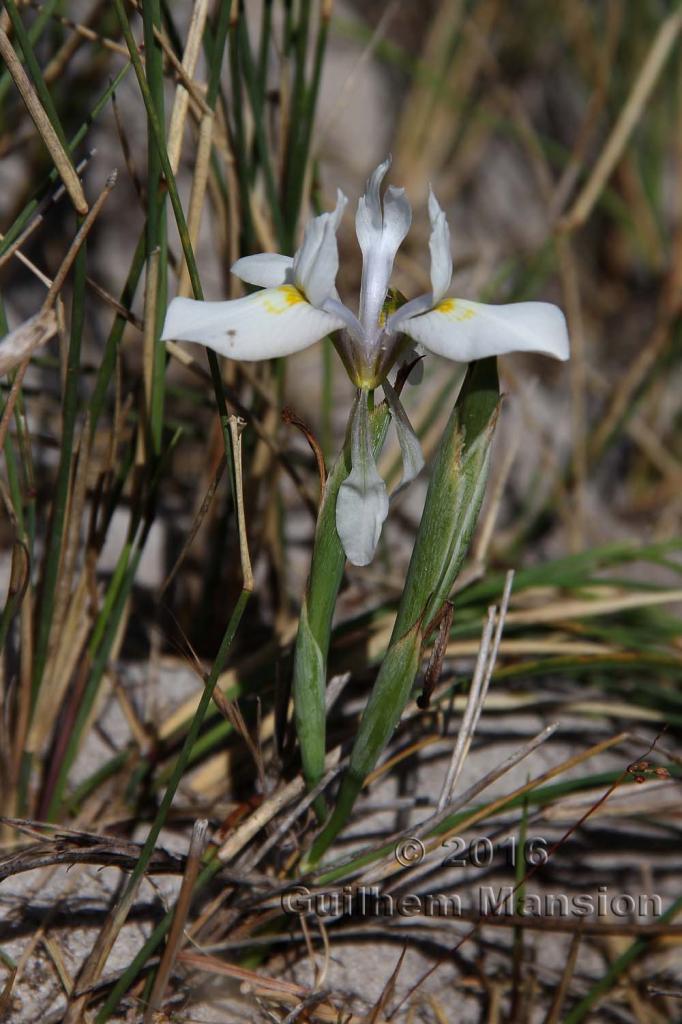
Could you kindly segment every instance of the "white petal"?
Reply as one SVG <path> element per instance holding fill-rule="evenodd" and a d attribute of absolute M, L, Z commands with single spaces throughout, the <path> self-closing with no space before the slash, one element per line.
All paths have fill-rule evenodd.
<path fill-rule="evenodd" d="M 568 359 L 570 354 L 568 333 L 564 314 L 555 305 L 539 302 L 526 302 L 504 305 L 487 305 L 460 299 L 445 299 L 430 312 L 400 323 L 400 330 L 434 353 L 459 362 L 467 362 L 489 356 L 521 351 L 537 352 L 562 360 Z"/>
<path fill-rule="evenodd" d="M 266 288 L 272 288 L 292 283 L 293 279 L 292 269 L 293 263 L 293 258 L 279 254 L 271 253 L 261 253 L 238 259 L 230 269 L 233 274 L 246 283 Z"/>
<path fill-rule="evenodd" d="M 293 261 L 293 273 L 295 283 L 313 306 L 320 307 L 334 291 L 339 262 L 336 233 L 347 199 L 339 189 L 337 193 L 337 205 L 333 212 L 320 215 L 309 222 L 305 230 L 304 240 Z"/>
<path fill-rule="evenodd" d="M 450 287 L 453 266 L 451 253 L 450 232 L 446 217 L 430 187 L 428 205 L 431 228 L 429 243 L 431 262 L 431 281 L 434 304 L 440 301 Z"/>
<path fill-rule="evenodd" d="M 336 524 L 338 534 L 347 557 L 354 564 L 360 566 L 368 564 L 372 560 L 389 507 L 385 483 L 378 472 L 372 449 L 369 420 L 367 391 L 363 389 L 358 394 L 352 415 L 351 432 L 351 472 L 339 489 L 336 508 Z"/>
<path fill-rule="evenodd" d="M 226 357 L 241 360 L 258 360 L 287 355 L 308 347 L 329 333 L 343 326 L 342 319 L 313 308 L 293 285 L 286 285 L 278 288 L 263 290 L 237 300 L 221 302 L 207 302 L 178 297 L 172 301 L 167 312 L 162 335 L 163 340 L 172 339 L 203 344 Z"/>
<path fill-rule="evenodd" d="M 403 465 L 403 473 L 399 489 L 407 485 L 418 475 L 425 463 L 420 443 L 412 427 L 398 395 L 386 379 L 382 384 L 396 430 L 401 450 Z"/>

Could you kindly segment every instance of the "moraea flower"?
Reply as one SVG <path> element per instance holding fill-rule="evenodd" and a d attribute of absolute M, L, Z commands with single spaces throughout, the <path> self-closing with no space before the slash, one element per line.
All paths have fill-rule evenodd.
<path fill-rule="evenodd" d="M 387 379 L 389 372 L 413 350 L 415 345 L 460 363 L 516 351 L 539 352 L 565 361 L 570 354 L 565 318 L 557 306 L 540 302 L 491 305 L 447 297 L 453 270 L 448 222 L 431 189 L 429 194 L 431 290 L 391 310 L 387 301 L 394 258 L 411 225 L 411 208 L 403 190 L 390 185 L 382 199 L 380 190 L 391 161 L 386 159 L 371 175 L 356 212 L 356 233 L 362 253 L 362 274 L 358 317 L 341 302 L 335 286 L 339 260 L 336 233 L 348 199 L 339 190 L 335 210 L 313 218 L 306 227 L 303 242 L 293 258 L 269 252 L 238 259 L 231 271 L 245 282 L 263 289 L 236 301 L 206 302 L 176 297 L 169 306 L 162 337 L 204 344 L 226 357 L 242 360 L 257 360 L 293 354 L 330 335 L 358 392 L 351 415 L 351 472 L 338 493 L 337 530 L 347 556 L 356 565 L 370 563 L 389 507 L 386 489 L 377 469 L 370 439 L 368 392 L 382 386 L 399 438 L 403 460 L 403 485 L 409 483 L 424 465 L 420 447 L 398 397 Z"/>

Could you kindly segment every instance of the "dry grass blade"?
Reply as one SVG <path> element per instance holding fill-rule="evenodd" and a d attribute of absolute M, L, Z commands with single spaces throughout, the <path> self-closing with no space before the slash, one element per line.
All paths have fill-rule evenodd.
<path fill-rule="evenodd" d="M 599 798 L 578 820 L 573 822 L 560 838 L 551 845 L 547 851 L 547 861 L 566 842 L 569 837 L 581 827 L 594 811 L 598 810 L 625 779 L 630 769 L 628 766 L 615 781 L 601 794 Z M 518 797 L 550 778 L 562 773 L 573 765 L 622 741 L 629 734 L 621 734 L 600 744 L 594 745 L 590 750 L 570 759 L 563 764 L 517 790 L 512 796 Z M 457 832 L 463 831 L 488 816 L 489 809 L 505 805 L 512 795 L 511 794 L 492 803 L 489 807 L 473 814 L 463 822 L 459 822 L 456 828 Z M 415 983 L 394 1011 L 394 1013 L 431 977 L 447 957 L 441 956 Z M 487 915 L 477 922 L 449 951 L 448 956 L 454 955 L 477 933 L 486 920 Z M 536 863 L 527 870 L 508 895 L 512 897 L 541 869 L 542 863 Z M 452 830 L 439 838 L 443 840 L 453 834 Z M 655 739 L 647 753 L 655 746 Z"/>
<path fill-rule="evenodd" d="M 554 734 L 559 726 L 555 723 L 547 727 L 476 782 L 457 798 L 452 800 L 446 807 L 427 818 L 416 828 L 410 828 L 405 835 L 424 837 L 437 828 L 445 818 L 467 806 L 478 796 L 527 757 Z M 396 859 L 393 852 L 389 857 L 372 867 L 367 875 L 363 876 L 363 881 L 367 884 L 376 882 L 395 874 L 401 870 L 396 864 Z"/>
<path fill-rule="evenodd" d="M 560 1014 L 574 974 L 578 955 L 583 935 L 583 929 L 579 926 L 573 935 L 570 945 L 564 969 L 546 1018 L 544 1024 L 560 1024 Z"/>
<path fill-rule="evenodd" d="M 16 239 L 11 243 L 0 257 L 0 268 L 10 261 L 16 253 L 18 259 L 22 260 L 26 259 L 19 250 L 24 243 L 42 223 L 42 217 L 38 216 L 33 219 Z M 44 280 L 49 284 L 49 280 L 45 278 Z M 0 240 L 4 237 L 0 233 Z"/>
<path fill-rule="evenodd" d="M 666 815 L 671 823 L 679 820 L 682 813 L 679 802 L 679 781 L 665 779 L 647 778 L 646 784 L 625 787 L 613 793 L 606 805 L 602 805 L 592 811 L 592 818 L 606 817 L 627 819 L 635 815 L 645 816 L 656 811 Z M 597 788 L 560 799 L 543 811 L 543 818 L 547 821 L 560 821 L 573 820 L 595 805 L 601 793 Z"/>
<path fill-rule="evenodd" d="M 462 830 L 470 828 L 479 821 L 483 820 L 513 799 L 517 799 L 536 788 L 563 774 L 573 767 L 583 763 L 609 749 L 620 744 L 629 737 L 629 733 L 623 732 L 615 736 L 593 745 L 587 749 L 563 761 L 557 766 L 551 769 L 508 794 L 493 801 L 489 804 L 472 814 L 463 822 L 459 822 L 456 828 Z M 611 794 L 615 786 L 607 790 L 607 796 Z"/>
<path fill-rule="evenodd" d="M 486 670 L 490 655 L 495 621 L 495 609 L 491 607 L 488 611 L 488 615 L 482 633 L 479 650 L 467 700 L 466 708 L 439 799 L 438 807 L 440 811 L 449 800 L 462 768 L 472 738 L 474 726 L 480 708 L 485 697 L 484 680 L 487 675 Z"/>
<path fill-rule="evenodd" d="M 499 651 L 501 638 L 510 598 L 514 575 L 511 571 L 507 576 L 499 612 L 493 608 L 489 609 L 488 618 L 485 625 L 465 713 L 438 803 L 438 810 L 442 811 L 449 802 L 465 762 L 480 716 Z"/>
<path fill-rule="evenodd" d="M 91 627 L 91 619 L 87 609 L 91 599 L 87 568 L 85 568 L 68 603 L 68 607 L 51 656 L 51 685 L 41 690 L 24 744 L 26 751 L 43 756 L 48 749 L 53 737 L 53 730 L 69 684 L 84 654 Z"/>
<path fill-rule="evenodd" d="M 79 23 L 61 15 L 57 15 L 53 13 L 52 17 L 60 24 L 72 30 L 72 36 L 68 38 L 53 60 L 47 65 L 43 74 L 46 84 L 58 78 L 68 64 L 69 59 L 81 41 L 93 42 L 106 49 L 127 59 L 129 55 L 127 48 L 114 40 L 96 32 L 87 24 Z M 96 16 L 100 15 L 108 0 L 100 0 L 89 15 L 88 22 L 94 21 Z M 31 5 L 39 9 L 39 4 L 32 0 Z"/>
<path fill-rule="evenodd" d="M 682 589 L 676 588 L 652 593 L 648 592 L 640 593 L 625 592 L 611 596 L 602 597 L 596 596 L 592 599 L 579 599 L 559 600 L 553 603 L 546 603 L 528 611 L 510 611 L 507 616 L 507 621 L 513 625 L 541 623 L 610 614 L 631 609 L 651 607 L 663 604 L 673 604 L 682 600 Z"/>
<path fill-rule="evenodd" d="M 187 38 L 182 61 L 182 69 L 186 76 L 191 79 L 194 75 L 201 47 L 201 41 L 208 11 L 208 0 L 196 0 L 187 33 Z M 168 153 L 169 161 L 174 172 L 178 169 L 185 122 L 189 101 L 189 92 L 180 82 L 177 87 L 175 100 L 171 115 L 168 137 Z"/>
<path fill-rule="evenodd" d="M 406 953 L 406 947 L 403 947 L 395 967 L 385 984 L 380 996 L 376 1002 L 367 1018 L 367 1024 L 377 1024 L 389 1002 L 393 997 L 397 981 L 402 968 Z"/>
<path fill-rule="evenodd" d="M 236 416 L 229 416 L 229 428 L 232 445 L 233 465 L 235 484 L 235 500 L 237 511 L 237 520 L 239 540 L 240 558 L 242 573 L 242 586 L 244 591 L 252 592 L 254 587 L 254 580 L 252 571 L 246 527 L 243 487 L 242 450 L 241 435 L 245 425 L 244 421 Z"/>
<path fill-rule="evenodd" d="M 9 395 L 5 404 L 0 422 L 0 450 L 4 449 L 5 441 L 10 421 L 14 412 L 15 406 L 22 387 L 24 377 L 30 361 L 30 353 L 19 365 L 13 380 Z M 56 323 L 59 330 L 59 311 L 58 309 Z"/>
<path fill-rule="evenodd" d="M 283 979 L 272 978 L 240 966 L 226 962 L 210 955 L 192 952 L 183 952 L 178 955 L 178 962 L 190 967 L 206 972 L 235 979 L 241 982 L 241 991 L 252 995 L 290 1005 L 297 1005 L 313 996 L 317 998 L 315 993 L 311 993 L 301 986 Z M 337 1024 L 341 1018 L 345 1024 L 363 1024 L 363 1019 L 354 1014 L 340 1016 L 340 1011 L 329 1005 L 316 1005 L 308 1011 L 317 1020 Z M 382 1020 L 374 1024 L 383 1024 Z"/>
<path fill-rule="evenodd" d="M 77 212 L 84 216 L 88 211 L 88 205 L 79 178 L 52 125 L 5 31 L 0 27 L 0 53 L 32 119 L 52 158 L 66 189 Z"/>
<path fill-rule="evenodd" d="M 189 911 L 192 894 L 201 864 L 201 860 L 206 844 L 208 822 L 204 819 L 194 823 L 185 870 L 181 887 L 176 903 L 173 921 L 162 957 L 156 975 L 144 1017 L 144 1024 L 153 1024 L 156 1012 L 160 1007 L 176 958 L 181 947 L 184 927 Z"/>
<path fill-rule="evenodd" d="M 676 10 L 662 22 L 628 98 L 608 140 L 592 172 L 572 207 L 559 224 L 561 230 L 569 231 L 581 226 L 587 219 L 624 150 L 630 136 L 643 113 L 648 100 L 682 27 L 682 12 Z"/>
<path fill-rule="evenodd" d="M 313 804 L 315 800 L 330 784 L 339 773 L 345 765 L 345 761 L 340 761 L 328 770 L 318 784 L 311 790 L 296 805 L 282 820 L 254 855 L 245 859 L 244 867 L 251 871 L 257 864 L 261 862 L 268 852 L 277 846 L 292 828 L 297 819 Z"/>
<path fill-rule="evenodd" d="M 161 586 L 159 597 L 163 596 L 169 587 L 183 563 L 209 509 L 226 467 L 226 455 L 221 451 L 218 463 L 208 488 L 199 508 L 196 513 L 190 529 L 183 543 L 182 548 L 168 575 Z"/>
<path fill-rule="evenodd" d="M 261 829 L 294 800 L 303 795 L 307 789 L 302 778 L 297 777 L 270 796 L 254 812 L 222 845 L 218 852 L 219 859 L 227 864 L 259 833 Z M 333 777 L 332 771 L 339 765 L 341 748 L 337 747 L 328 754 L 325 762 L 328 773 L 319 785 L 322 789 Z M 285 826 L 289 827 L 288 818 Z"/>
<path fill-rule="evenodd" d="M 45 308 L 4 337 L 0 344 L 0 374 L 5 374 L 24 361 L 29 359 L 35 349 L 47 343 L 57 332 L 57 319 L 55 310 L 51 308 Z"/>
<path fill-rule="evenodd" d="M 11 1008 L 12 1002 L 12 994 L 14 985 L 18 972 L 18 967 L 14 966 L 10 969 L 0 994 L 0 1016 L 5 1016 Z"/>
<path fill-rule="evenodd" d="M 268 644 L 259 651 L 251 652 L 247 658 L 240 660 L 238 669 L 233 667 L 220 675 L 217 685 L 224 694 L 239 682 L 240 672 L 248 672 L 267 665 L 273 658 L 278 648 L 276 644 Z M 161 739 L 167 739 L 173 736 L 181 728 L 196 709 L 199 700 L 199 696 L 192 696 L 178 707 L 166 718 L 159 725 L 158 734 Z M 289 642 L 292 638 L 291 632 L 282 642 Z"/>
<path fill-rule="evenodd" d="M 602 420 L 594 431 L 589 448 L 589 454 L 594 461 L 600 456 L 608 441 L 623 416 L 633 403 L 637 389 L 663 353 L 672 340 L 674 319 L 679 312 L 678 308 L 663 311 L 650 336 L 645 342 L 613 392 Z M 679 308 L 680 299 L 679 293 L 674 300 Z"/>
<path fill-rule="evenodd" d="M 313 431 L 292 409 L 285 407 L 282 411 L 282 419 L 284 423 L 292 425 L 299 429 L 306 440 L 315 458 L 317 467 L 320 485 L 320 502 L 321 502 L 327 477 L 327 474 L 323 451 Z"/>
<path fill-rule="evenodd" d="M 262 754 L 258 744 L 252 736 L 242 714 L 238 701 L 229 701 L 217 687 L 212 696 L 213 701 L 224 718 L 231 724 L 237 735 L 241 738 L 248 750 L 254 763 L 262 792 L 266 791 L 265 767 Z"/>
<path fill-rule="evenodd" d="M 57 942 L 47 936 L 43 936 L 42 940 L 42 944 L 52 962 L 65 994 L 70 995 L 73 990 L 73 979 L 66 965 L 60 948 Z"/>
<path fill-rule="evenodd" d="M 197 245 L 210 168 L 210 161 L 212 149 L 215 119 L 213 112 L 207 112 L 202 117 L 199 129 L 199 136 L 188 215 L 188 229 L 191 242 L 193 247 Z M 181 274 L 178 289 L 178 295 L 186 296 L 191 294 L 191 285 L 186 262 L 183 257 Z"/>

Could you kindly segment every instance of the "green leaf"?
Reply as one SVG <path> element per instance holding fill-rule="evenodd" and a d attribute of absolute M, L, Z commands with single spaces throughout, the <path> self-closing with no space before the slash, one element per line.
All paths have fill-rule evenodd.
<path fill-rule="evenodd" d="M 361 721 L 351 756 L 349 768 L 343 779 L 333 813 L 327 824 L 316 840 L 307 859 L 307 868 L 317 862 L 346 822 L 367 775 L 373 769 L 386 746 L 400 718 L 403 709 L 408 699 L 419 667 L 423 637 L 421 619 L 407 634 L 390 647 L 383 662 Z"/>
<path fill-rule="evenodd" d="M 394 644 L 423 614 L 425 623 L 431 623 L 450 593 L 467 553 L 484 495 L 488 472 L 492 437 L 498 414 L 499 396 L 496 360 L 492 358 L 471 365 L 456 405 L 443 433 L 432 471 L 424 509 L 391 639 Z"/>
<path fill-rule="evenodd" d="M 298 635 L 294 659 L 294 676 L 296 680 L 295 717 L 296 729 L 301 751 L 303 775 L 311 788 L 319 779 L 319 766 L 324 765 L 325 751 L 325 706 L 326 660 L 310 627 L 306 598 L 304 599 L 300 615 Z"/>

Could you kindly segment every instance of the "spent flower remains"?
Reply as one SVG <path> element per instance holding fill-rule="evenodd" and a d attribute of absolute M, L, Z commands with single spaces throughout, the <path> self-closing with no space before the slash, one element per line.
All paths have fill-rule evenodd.
<path fill-rule="evenodd" d="M 314 217 L 306 227 L 302 244 L 293 257 L 266 252 L 241 258 L 231 268 L 237 278 L 262 290 L 232 301 L 200 301 L 179 297 L 172 301 L 167 312 L 162 338 L 200 343 L 231 359 L 260 360 L 293 354 L 330 335 L 350 377 L 357 389 L 350 422 L 351 471 L 339 490 L 336 511 L 337 530 L 346 555 L 355 565 L 367 565 L 372 559 L 388 509 L 388 495 L 373 455 L 369 417 L 370 395 L 379 385 L 383 390 L 398 434 L 403 460 L 402 487 L 413 479 L 424 465 L 420 445 L 388 375 L 401 362 L 422 349 L 461 363 L 517 351 L 539 352 L 564 361 L 569 357 L 569 343 L 565 319 L 558 307 L 541 301 L 494 305 L 447 297 L 453 270 L 449 227 L 444 213 L 430 188 L 428 204 L 430 223 L 430 291 L 400 305 L 387 302 L 395 254 L 410 229 L 412 211 L 404 189 L 388 186 L 382 200 L 381 185 L 391 163 L 388 159 L 374 170 L 356 210 L 356 232 L 363 258 L 359 308 L 357 317 L 341 300 L 335 285 L 339 262 L 336 234 L 348 199 L 338 190 L 335 210 Z"/>

